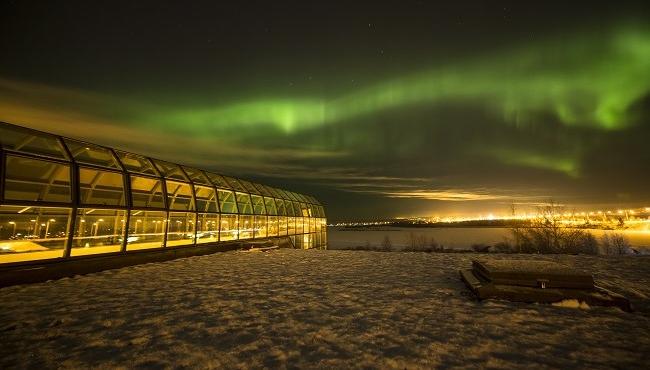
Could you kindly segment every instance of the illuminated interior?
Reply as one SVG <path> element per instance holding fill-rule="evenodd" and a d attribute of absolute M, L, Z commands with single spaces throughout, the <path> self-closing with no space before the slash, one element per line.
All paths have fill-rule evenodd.
<path fill-rule="evenodd" d="M 214 244 L 233 241 L 288 237 L 295 248 L 326 248 L 325 212 L 323 206 L 313 197 L 139 155 L 28 129 L 0 122 L 1 165 L 0 200 L 0 264 L 110 253 L 128 253 L 135 250 Z"/>

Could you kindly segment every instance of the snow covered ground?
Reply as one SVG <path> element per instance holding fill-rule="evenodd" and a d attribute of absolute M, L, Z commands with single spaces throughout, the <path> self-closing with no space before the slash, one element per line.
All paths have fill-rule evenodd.
<path fill-rule="evenodd" d="M 168 368 L 172 367 L 209 368 L 430 368 L 434 367 L 551 368 L 647 368 L 650 358 L 650 257 L 536 256 L 532 258 L 557 261 L 594 271 L 598 283 L 630 297 L 637 311 L 628 314 L 614 308 L 574 308 L 493 301 L 478 302 L 472 299 L 459 279 L 457 269 L 469 267 L 471 258 L 504 258 L 492 255 L 306 250 L 277 250 L 269 252 L 230 252 L 131 267 L 44 283 L 0 289 L 0 368 Z M 531 258 L 510 255 L 506 258 Z"/>

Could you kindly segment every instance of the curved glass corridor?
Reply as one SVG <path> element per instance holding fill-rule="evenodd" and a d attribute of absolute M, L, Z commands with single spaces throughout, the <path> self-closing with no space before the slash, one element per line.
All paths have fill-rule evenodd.
<path fill-rule="evenodd" d="M 181 165 L 4 123 L 0 123 L 1 163 L 0 170 L 0 264 L 111 253 L 127 253 L 138 250 L 282 237 L 289 238 L 295 248 L 324 248 L 326 244 L 326 220 L 323 206 L 313 197 Z"/>

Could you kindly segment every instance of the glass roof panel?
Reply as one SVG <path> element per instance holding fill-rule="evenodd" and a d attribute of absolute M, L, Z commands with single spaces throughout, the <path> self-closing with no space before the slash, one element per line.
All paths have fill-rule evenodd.
<path fill-rule="evenodd" d="M 79 141 L 65 138 L 64 141 L 74 159 L 79 163 L 88 164 L 117 169 L 121 169 L 121 168 L 112 152 L 107 148 L 92 144 L 86 143 Z"/>
<path fill-rule="evenodd" d="M 285 191 L 290 197 L 291 199 L 295 201 L 299 201 L 299 199 L 296 193 L 289 191 Z"/>
<path fill-rule="evenodd" d="M 197 169 L 185 166 L 181 167 L 189 177 L 192 182 L 199 184 L 209 185 L 211 184 L 207 177 L 204 175 L 202 171 Z"/>
<path fill-rule="evenodd" d="M 262 214 L 266 214 L 266 211 L 263 197 L 258 195 L 251 195 L 251 198 L 253 206 L 253 213 L 256 214 L 260 215 Z"/>
<path fill-rule="evenodd" d="M 254 186 L 258 189 L 259 193 L 265 196 L 273 196 L 273 195 L 267 187 L 261 184 L 257 183 L 253 183 Z"/>
<path fill-rule="evenodd" d="M 169 179 L 174 179 L 184 181 L 188 181 L 187 177 L 182 170 L 181 167 L 173 163 L 163 161 L 155 159 L 153 161 L 162 176 Z"/>
<path fill-rule="evenodd" d="M 264 198 L 267 214 L 272 215 L 277 215 L 278 213 L 276 207 L 275 199 L 274 198 L 266 197 Z"/>
<path fill-rule="evenodd" d="M 205 173 L 214 186 L 221 188 L 229 189 L 233 189 L 232 188 L 228 182 L 223 178 L 223 176 L 213 173 L 209 172 L 205 172 Z"/>
<path fill-rule="evenodd" d="M 150 161 L 147 157 L 140 155 L 132 153 L 120 151 L 115 151 L 118 157 L 124 167 L 128 172 L 159 176 L 159 174 Z"/>
<path fill-rule="evenodd" d="M 253 194 L 256 194 L 260 195 L 261 194 L 259 190 L 250 182 L 246 180 L 240 179 L 239 178 L 239 182 L 247 189 L 245 190 Z"/>
<path fill-rule="evenodd" d="M 296 216 L 296 215 L 292 202 L 287 200 L 288 201 L 284 201 L 286 211 L 288 216 Z"/>
<path fill-rule="evenodd" d="M 59 159 L 68 159 L 67 153 L 56 136 L 37 132 L 6 124 L 0 124 L 0 144 L 5 149 L 51 157 Z"/>
<path fill-rule="evenodd" d="M 293 207 L 295 216 L 298 216 L 296 217 L 302 216 L 302 212 L 300 204 L 297 202 L 292 202 Z"/>
<path fill-rule="evenodd" d="M 284 200 L 279 199 L 275 199 L 277 214 L 281 216 L 286 216 L 287 214 L 285 205 Z"/>
<path fill-rule="evenodd" d="M 319 203 L 313 196 L 309 195 L 304 195 L 308 200 L 310 203 L 315 204 L 319 204 Z"/>
<path fill-rule="evenodd" d="M 266 190 L 269 194 L 268 196 L 271 196 L 277 198 L 283 198 L 283 195 L 276 189 L 272 187 L 264 185 L 262 185 Z"/>
<path fill-rule="evenodd" d="M 292 199 L 287 193 L 285 190 L 277 188 L 273 188 L 276 192 L 280 194 L 281 198 L 285 199 L 286 200 L 290 200 Z"/>
<path fill-rule="evenodd" d="M 231 177 L 225 176 L 224 177 L 230 185 L 230 187 L 237 191 L 246 192 L 247 192 L 247 189 L 236 179 Z"/>

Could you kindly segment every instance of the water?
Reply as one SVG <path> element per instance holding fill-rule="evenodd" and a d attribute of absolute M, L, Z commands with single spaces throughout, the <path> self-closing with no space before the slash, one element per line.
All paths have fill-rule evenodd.
<path fill-rule="evenodd" d="M 412 228 L 384 227 L 361 229 L 348 229 L 340 227 L 328 227 L 328 249 L 339 249 L 366 245 L 381 246 L 384 239 L 388 235 L 393 247 L 399 248 L 410 245 L 410 235 L 425 236 L 428 245 L 431 238 L 446 248 L 457 249 L 470 249 L 472 245 L 477 244 L 493 245 L 511 236 L 509 228 L 490 228 L 486 227 L 478 228 L 467 227 L 441 228 Z M 603 234 L 611 234 L 616 233 L 625 235 L 633 247 L 650 251 L 650 231 L 644 230 L 618 230 L 612 231 L 608 230 L 588 229 L 596 238 L 600 238 Z"/>

